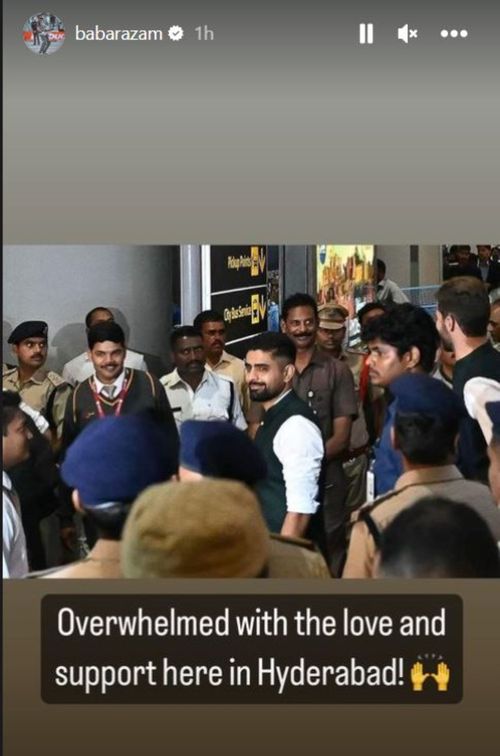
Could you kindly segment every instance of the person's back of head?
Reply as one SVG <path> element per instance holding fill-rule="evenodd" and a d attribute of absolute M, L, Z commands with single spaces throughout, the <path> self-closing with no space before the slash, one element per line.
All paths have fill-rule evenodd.
<path fill-rule="evenodd" d="M 96 420 L 86 427 L 69 448 L 61 468 L 61 475 L 66 484 L 75 489 L 78 507 L 90 518 L 96 527 L 99 537 L 111 540 L 119 540 L 127 516 L 133 501 L 147 487 L 169 479 L 177 473 L 178 459 L 177 439 L 169 436 L 170 431 L 160 424 L 152 413 L 140 413 Z"/>
<path fill-rule="evenodd" d="M 386 277 L 386 265 L 384 261 L 380 259 L 377 259 L 376 262 L 377 276 L 379 281 Z"/>
<path fill-rule="evenodd" d="M 399 514 L 382 533 L 379 558 L 378 577 L 390 578 L 500 578 L 500 552 L 491 532 L 486 523 L 477 513 L 465 504 L 453 502 L 443 498 L 429 497 L 419 501 Z"/>
<path fill-rule="evenodd" d="M 269 534 L 261 513 L 257 499 L 250 489 L 238 482 L 206 478 L 203 482 L 173 482 L 151 487 L 135 501 L 124 529 L 122 548 L 123 576 L 133 578 L 228 578 L 232 577 L 247 578 L 264 576 L 269 556 Z"/>
<path fill-rule="evenodd" d="M 454 324 L 458 325 L 464 336 L 471 338 L 486 337 L 490 313 L 490 304 L 487 291 L 482 281 L 471 276 L 458 276 L 447 281 L 438 289 L 437 300 L 438 314 L 443 320 L 448 332 L 452 331 Z M 447 321 L 448 317 L 451 322 Z"/>
<path fill-rule="evenodd" d="M 237 428 L 231 422 L 188 420 L 183 422 L 180 431 L 180 460 L 179 475 L 180 479 L 208 477 L 237 480 L 251 487 L 267 476 L 267 465 L 261 452 L 247 434 Z"/>
<path fill-rule="evenodd" d="M 390 389 L 395 400 L 394 445 L 403 455 L 406 461 L 412 465 L 438 466 L 450 463 L 455 451 L 455 447 L 460 421 L 466 412 L 459 398 L 452 390 L 442 382 L 425 374 L 404 374 L 391 384 Z"/>

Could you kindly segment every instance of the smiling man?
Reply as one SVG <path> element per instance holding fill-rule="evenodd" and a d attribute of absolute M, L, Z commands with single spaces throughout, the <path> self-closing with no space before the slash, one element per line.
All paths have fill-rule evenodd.
<path fill-rule="evenodd" d="M 164 390 L 157 378 L 144 371 L 124 367 L 126 349 L 124 332 L 118 324 L 112 321 L 102 321 L 90 328 L 88 334 L 88 354 L 93 366 L 93 375 L 78 385 L 74 390 L 66 408 L 63 433 L 63 447 L 66 448 L 89 422 L 109 416 L 136 413 L 149 410 L 153 411 L 168 425 L 174 430 L 174 418 Z"/>
<path fill-rule="evenodd" d="M 295 370 L 296 349 L 292 341 L 284 334 L 268 332 L 252 338 L 245 360 L 246 379 L 252 400 L 261 403 L 265 413 L 254 440 L 267 464 L 268 474 L 265 479 L 257 482 L 256 487 L 265 520 L 271 532 L 294 538 L 308 537 L 324 548 L 324 539 L 320 506 L 320 477 L 324 452 L 324 447 L 319 424 L 311 408 L 297 396 L 292 387 Z"/>
<path fill-rule="evenodd" d="M 63 379 L 74 386 L 90 377 L 94 371 L 92 362 L 87 351 L 75 357 L 64 365 L 62 373 Z M 106 307 L 98 306 L 89 311 L 85 318 L 85 323 L 86 335 L 95 324 L 101 322 L 105 322 L 114 321 L 114 314 Z M 124 366 L 130 368 L 147 371 L 147 366 L 143 356 L 127 348 L 125 356 Z"/>
<path fill-rule="evenodd" d="M 124 367 L 126 348 L 124 332 L 118 324 L 112 321 L 96 323 L 88 332 L 88 353 L 93 365 L 93 375 L 77 385 L 68 401 L 64 420 L 62 444 L 64 457 L 67 449 L 79 434 L 89 423 L 108 417 L 145 412 L 151 412 L 167 432 L 175 454 L 178 454 L 178 434 L 171 408 L 164 390 L 159 380 L 148 372 Z M 73 511 L 70 488 L 61 486 L 61 508 L 59 513 L 64 527 L 69 528 L 73 522 Z M 98 534 L 88 524 L 86 528 L 87 544 L 92 547 Z"/>
<path fill-rule="evenodd" d="M 322 432 L 326 455 L 325 474 L 324 514 L 331 568 L 334 575 L 339 574 L 345 556 L 347 515 L 346 503 L 347 483 L 342 464 L 349 446 L 353 419 L 359 414 L 353 376 L 347 364 L 322 351 L 316 344 L 319 321 L 316 302 L 309 294 L 298 293 L 287 298 L 283 305 L 281 323 L 282 331 L 287 334 L 296 347 L 295 371 L 292 381 L 293 388 L 297 394 L 309 407 L 316 417 Z"/>

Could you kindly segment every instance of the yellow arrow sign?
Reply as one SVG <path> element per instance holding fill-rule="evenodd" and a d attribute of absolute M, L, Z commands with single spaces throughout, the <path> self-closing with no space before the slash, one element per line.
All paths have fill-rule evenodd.
<path fill-rule="evenodd" d="M 261 273 L 263 273 L 265 269 L 266 265 L 266 253 L 264 249 L 261 249 L 259 253 L 259 265 Z"/>
<path fill-rule="evenodd" d="M 261 296 L 259 304 L 259 310 L 260 318 L 263 322 L 265 318 L 266 317 L 267 303 L 264 297 L 265 296 Z"/>
<path fill-rule="evenodd" d="M 251 276 L 254 277 L 259 275 L 259 248 L 256 246 L 251 247 Z"/>

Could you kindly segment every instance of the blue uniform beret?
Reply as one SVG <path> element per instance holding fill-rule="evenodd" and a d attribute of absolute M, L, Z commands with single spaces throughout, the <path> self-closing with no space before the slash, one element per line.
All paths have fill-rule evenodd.
<path fill-rule="evenodd" d="M 34 337 L 41 337 L 47 339 L 48 333 L 48 326 L 46 322 L 33 320 L 31 321 L 24 321 L 14 328 L 8 339 L 8 344 L 17 344 L 26 339 Z"/>
<path fill-rule="evenodd" d="M 91 507 L 110 502 L 131 503 L 143 490 L 151 485 L 166 481 L 177 472 L 177 449 L 170 444 L 167 431 L 159 424 L 144 414 L 118 416 L 92 421 L 81 433 L 69 448 L 61 468 L 62 479 L 71 487 L 77 489 L 85 506 Z"/>
<path fill-rule="evenodd" d="M 405 413 L 425 414 L 440 417 L 443 421 L 458 420 L 466 415 L 465 406 L 456 393 L 441 381 L 426 374 L 420 373 L 407 373 L 398 378 L 390 384 L 390 391 L 397 401 L 396 408 L 398 412 Z"/>
<path fill-rule="evenodd" d="M 217 478 L 225 478 L 240 481 L 250 486 L 267 476 L 267 465 L 260 451 L 246 434 L 229 422 L 217 421 L 203 421 L 189 420 L 182 423 L 180 431 L 180 465 L 201 475 Z"/>
<path fill-rule="evenodd" d="M 485 408 L 489 416 L 492 423 L 492 428 L 493 436 L 500 439 L 500 401 L 496 401 L 487 403 Z"/>

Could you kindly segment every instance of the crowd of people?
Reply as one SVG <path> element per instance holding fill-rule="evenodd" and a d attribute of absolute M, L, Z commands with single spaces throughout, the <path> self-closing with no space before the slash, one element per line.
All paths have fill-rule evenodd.
<path fill-rule="evenodd" d="M 300 292 L 283 301 L 279 332 L 264 332 L 249 340 L 243 361 L 227 351 L 224 318 L 214 310 L 201 311 L 192 324 L 175 327 L 170 336 L 173 370 L 160 378 L 150 373 L 142 355 L 127 348 L 124 332 L 107 307 L 96 307 L 85 317 L 88 350 L 65 365 L 61 376 L 44 368 L 48 347 L 48 325 L 43 321 L 24 321 L 8 337 L 17 364 L 3 365 L 3 577 L 77 578 L 198 577 L 374 578 L 379 577 L 500 577 L 500 300 L 490 301 L 494 275 L 450 275 L 437 292 L 437 317 L 401 299 L 383 264 L 378 269 L 379 299 L 360 308 L 361 344 L 347 348 L 348 312 L 334 302 L 319 308 L 310 295 Z"/>

